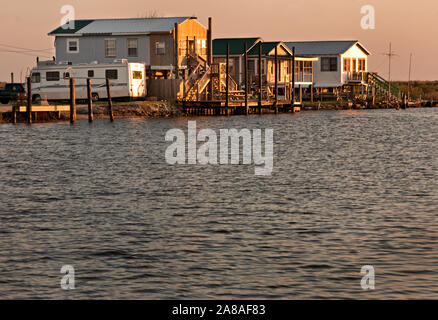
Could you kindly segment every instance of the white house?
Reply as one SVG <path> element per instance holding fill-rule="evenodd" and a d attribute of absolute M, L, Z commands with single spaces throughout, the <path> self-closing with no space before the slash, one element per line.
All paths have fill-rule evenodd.
<path fill-rule="evenodd" d="M 295 47 L 295 54 L 304 57 L 317 57 L 318 61 L 315 62 L 314 69 L 314 84 L 315 88 L 327 88 L 332 91 L 335 88 L 342 88 L 346 86 L 367 86 L 368 56 L 371 54 L 359 41 L 353 40 L 351 41 L 319 41 L 297 42 L 286 42 L 286 44 L 291 50 Z"/>

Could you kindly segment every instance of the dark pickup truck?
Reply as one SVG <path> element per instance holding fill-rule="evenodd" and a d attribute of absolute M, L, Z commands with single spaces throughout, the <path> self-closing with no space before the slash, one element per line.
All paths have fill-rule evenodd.
<path fill-rule="evenodd" d="M 25 90 L 23 85 L 19 83 L 7 83 L 3 85 L 0 85 L 0 102 L 4 104 L 6 104 L 10 102 L 11 101 L 15 101 L 19 99 L 23 99 L 26 95 Z"/>

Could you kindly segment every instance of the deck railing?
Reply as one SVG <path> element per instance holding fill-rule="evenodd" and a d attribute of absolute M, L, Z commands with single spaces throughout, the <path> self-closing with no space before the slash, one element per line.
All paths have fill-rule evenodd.
<path fill-rule="evenodd" d="M 358 83 L 367 82 L 367 77 L 368 73 L 366 72 L 347 72 L 346 75 L 346 82 L 353 82 Z"/>

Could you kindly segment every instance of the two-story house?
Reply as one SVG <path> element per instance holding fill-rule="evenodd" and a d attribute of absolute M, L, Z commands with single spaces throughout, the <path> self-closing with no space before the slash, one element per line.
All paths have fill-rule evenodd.
<path fill-rule="evenodd" d="M 370 53 L 359 41 L 354 40 L 350 41 L 317 41 L 295 42 L 285 42 L 291 51 L 294 47 L 296 55 L 307 57 L 314 57 L 318 58 L 314 67 L 314 84 L 315 88 L 323 88 L 331 90 L 340 89 L 346 86 L 366 86 L 367 82 L 368 58 Z"/>
<path fill-rule="evenodd" d="M 130 62 L 146 62 L 148 78 L 167 78 L 174 77 L 176 64 L 178 69 L 184 69 L 187 62 L 186 57 L 191 53 L 207 59 L 207 29 L 193 17 L 166 17 L 162 18 L 104 19 L 94 20 L 76 20 L 72 23 L 61 26 L 48 34 L 55 37 L 56 58 L 57 62 L 68 62 L 73 64 L 94 62 L 101 63 L 109 63 L 115 60 L 126 59 Z"/>

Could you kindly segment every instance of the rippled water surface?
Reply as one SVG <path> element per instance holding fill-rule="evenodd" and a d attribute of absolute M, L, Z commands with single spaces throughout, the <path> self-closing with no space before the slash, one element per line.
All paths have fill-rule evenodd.
<path fill-rule="evenodd" d="M 187 118 L 148 120 L 98 120 L 91 125 L 82 120 L 72 127 L 67 123 L 0 126 L 0 298 L 45 298 L 194 299 L 263 298 L 282 299 L 325 298 L 438 298 L 438 109 L 305 112 L 298 114 L 196 118 L 198 129 L 245 128 L 274 128 L 274 170 L 271 176 L 254 176 L 254 166 L 238 165 L 233 166 L 167 165 L 164 156 L 168 144 L 164 139 L 166 131 L 173 128 L 187 129 Z M 61 267 L 68 264 L 75 267 L 76 289 L 68 292 L 60 289 Z M 374 291 L 362 291 L 360 270 L 363 265 L 375 266 L 376 287 Z"/>

